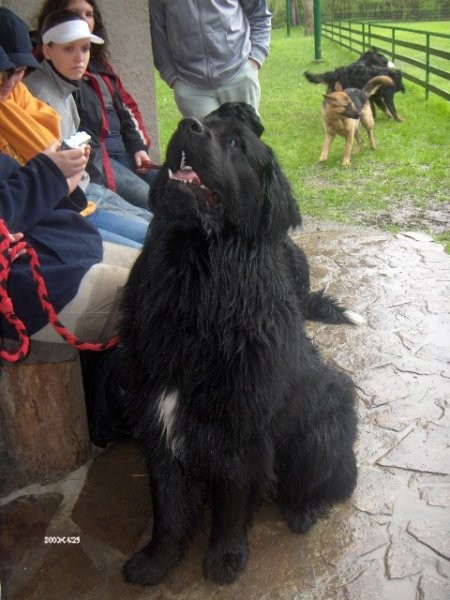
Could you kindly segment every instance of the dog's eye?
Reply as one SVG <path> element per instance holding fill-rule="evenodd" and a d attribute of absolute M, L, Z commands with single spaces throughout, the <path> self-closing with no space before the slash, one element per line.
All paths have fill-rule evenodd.
<path fill-rule="evenodd" d="M 229 137 L 226 142 L 229 147 L 234 148 L 238 146 L 239 144 L 239 143 L 238 139 L 234 137 Z"/>

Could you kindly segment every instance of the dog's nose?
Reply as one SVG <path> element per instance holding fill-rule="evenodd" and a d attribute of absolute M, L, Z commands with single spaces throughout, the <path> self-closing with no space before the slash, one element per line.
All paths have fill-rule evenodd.
<path fill-rule="evenodd" d="M 188 130 L 192 132 L 192 133 L 199 134 L 203 132 L 204 130 L 203 124 L 198 120 L 195 118 L 186 118 L 180 122 L 179 127 L 182 129 Z"/>

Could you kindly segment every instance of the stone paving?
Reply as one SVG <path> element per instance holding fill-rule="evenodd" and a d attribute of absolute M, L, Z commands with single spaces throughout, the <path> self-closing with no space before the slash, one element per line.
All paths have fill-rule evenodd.
<path fill-rule="evenodd" d="M 359 482 L 352 499 L 337 507 L 303 536 L 291 533 L 274 506 L 263 506 L 250 533 L 251 554 L 247 572 L 230 587 L 218 587 L 202 578 L 202 556 L 207 544 L 207 532 L 198 533 L 184 562 L 159 587 L 147 589 L 126 584 L 121 578 L 121 566 L 126 558 L 149 538 L 151 522 L 147 474 L 131 443 L 114 444 L 105 451 L 96 450 L 89 463 L 58 482 L 22 488 L 0 499 L 2 600 L 142 599 L 159 600 L 442 600 L 450 599 L 450 459 L 449 455 L 450 339 L 450 256 L 423 234 L 390 234 L 372 230 L 335 227 L 324 230 L 309 229 L 294 238 L 310 257 L 314 287 L 322 287 L 365 316 L 368 325 L 360 327 L 308 324 L 308 331 L 328 361 L 351 373 L 358 387 L 360 423 L 357 447 Z M 79 543 L 44 543 L 46 538 L 79 538 Z"/>

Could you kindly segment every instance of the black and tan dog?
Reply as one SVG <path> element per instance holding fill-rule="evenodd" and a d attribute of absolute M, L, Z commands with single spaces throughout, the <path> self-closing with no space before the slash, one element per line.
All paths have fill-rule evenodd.
<path fill-rule="evenodd" d="M 380 76 L 387 76 L 394 82 L 386 86 L 380 86 L 370 99 L 373 113 L 375 118 L 375 104 L 388 116 L 399 122 L 404 121 L 397 112 L 394 101 L 394 94 L 400 91 L 404 93 L 405 91 L 402 81 L 402 72 L 382 54 L 375 49 L 371 49 L 360 56 L 357 61 L 348 65 L 339 67 L 334 70 L 316 74 L 304 72 L 306 79 L 312 83 L 323 83 L 327 85 L 327 92 L 334 92 L 337 81 L 345 88 L 352 88 L 363 89 L 370 79 Z"/>
<path fill-rule="evenodd" d="M 362 145 L 362 139 L 359 131 L 360 123 L 367 130 L 371 149 L 377 149 L 373 131 L 375 123 L 369 100 L 370 96 L 374 94 L 382 86 L 394 85 L 393 81 L 387 76 L 377 76 L 368 81 L 362 90 L 354 88 L 342 89 L 341 83 L 336 83 L 334 91 L 324 95 L 322 110 L 325 133 L 325 139 L 319 161 L 324 163 L 328 158 L 330 146 L 337 134 L 345 137 L 345 145 L 342 166 L 346 167 L 351 165 L 351 153 L 355 139 L 356 141 L 355 153 L 359 152 Z"/>

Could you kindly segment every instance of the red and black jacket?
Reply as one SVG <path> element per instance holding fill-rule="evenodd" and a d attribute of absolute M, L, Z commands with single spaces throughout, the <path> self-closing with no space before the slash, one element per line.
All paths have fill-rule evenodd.
<path fill-rule="evenodd" d="M 92 71 L 87 71 L 74 95 L 81 122 L 79 129 L 87 132 L 92 137 L 90 158 L 87 169 L 92 182 L 104 185 L 109 188 L 115 190 L 116 188 L 114 176 L 105 144 L 109 129 L 107 109 L 99 83 Z M 147 151 L 151 143 L 150 135 L 145 127 L 142 116 L 133 97 L 126 91 L 121 82 L 108 63 L 104 63 L 104 67 L 96 70 L 95 75 L 100 76 L 110 91 L 115 109 L 120 122 L 122 140 L 129 155 L 133 157 L 136 152 L 142 150 Z"/>

